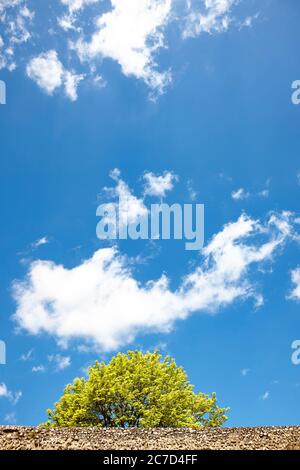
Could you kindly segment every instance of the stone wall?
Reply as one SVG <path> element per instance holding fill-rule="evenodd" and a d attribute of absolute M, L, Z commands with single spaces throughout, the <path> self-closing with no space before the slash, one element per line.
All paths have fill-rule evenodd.
<path fill-rule="evenodd" d="M 149 430 L 141 429 L 130 429 L 126 430 L 120 429 L 74 428 L 48 428 L 16 427 L 12 426 L 0 427 L 0 449 L 55 449 L 120 450 L 174 450 L 235 449 L 295 449 L 300 450 L 300 427 L 270 427 L 236 428 L 206 429 L 153 429 Z"/>

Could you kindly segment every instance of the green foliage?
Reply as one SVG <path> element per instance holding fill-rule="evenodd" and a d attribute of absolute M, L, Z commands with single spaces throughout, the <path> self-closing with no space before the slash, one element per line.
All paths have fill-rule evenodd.
<path fill-rule="evenodd" d="M 49 419 L 47 423 L 50 426 L 87 426 L 110 427 L 143 427 L 147 428 L 164 427 L 221 426 L 226 420 L 226 409 L 217 407 L 216 395 L 195 394 L 184 370 L 176 365 L 175 361 L 168 356 L 164 358 L 157 352 L 148 352 L 144 354 L 138 351 L 130 351 L 126 354 L 118 353 L 108 364 L 97 362 L 89 370 L 88 378 L 75 379 L 73 384 L 67 385 L 62 396 L 55 406 L 54 411 L 48 410 Z"/>

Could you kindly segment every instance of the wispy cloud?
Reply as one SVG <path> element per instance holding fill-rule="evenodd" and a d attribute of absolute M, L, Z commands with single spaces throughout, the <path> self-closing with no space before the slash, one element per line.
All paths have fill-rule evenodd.
<path fill-rule="evenodd" d="M 247 17 L 239 22 L 239 27 L 240 29 L 244 27 L 246 27 L 251 28 L 255 22 L 260 16 L 260 12 L 259 11 L 255 13 L 255 14 L 247 16 Z"/>
<path fill-rule="evenodd" d="M 49 243 L 50 241 L 48 237 L 46 236 L 44 236 L 36 240 L 32 243 L 32 247 L 34 248 L 38 248 L 38 247 Z"/>
<path fill-rule="evenodd" d="M 190 178 L 187 182 L 187 188 L 189 196 L 191 201 L 196 201 L 198 194 L 198 193 L 194 188 L 193 183 L 191 179 Z"/>
<path fill-rule="evenodd" d="M 261 397 L 261 398 L 263 401 L 268 400 L 270 396 L 270 392 L 268 391 L 266 391 Z"/>
<path fill-rule="evenodd" d="M 43 365 L 39 365 L 37 366 L 33 366 L 32 368 L 32 372 L 35 373 L 42 373 L 46 371 L 46 367 Z"/>
<path fill-rule="evenodd" d="M 268 178 L 264 185 L 263 189 L 262 189 L 256 194 L 259 196 L 263 198 L 268 198 L 270 195 L 270 188 L 271 180 L 272 179 Z"/>
<path fill-rule="evenodd" d="M 300 301 L 300 267 L 297 268 L 291 271 L 291 277 L 292 283 L 294 286 L 289 295 L 288 298 L 291 299 L 298 301 Z"/>
<path fill-rule="evenodd" d="M 250 193 L 243 188 L 239 188 L 239 189 L 232 191 L 231 195 L 232 199 L 237 200 L 244 200 L 249 198 L 250 194 Z"/>
<path fill-rule="evenodd" d="M 7 413 L 4 417 L 4 421 L 9 424 L 12 425 L 17 423 L 17 419 L 16 414 L 15 412 L 9 412 L 11 413 Z"/>
<path fill-rule="evenodd" d="M 55 366 L 56 371 L 61 371 L 65 369 L 71 365 L 71 358 L 68 356 L 63 356 L 59 354 L 54 354 L 56 355 L 49 355 L 48 358 L 49 362 L 54 364 Z"/>
<path fill-rule="evenodd" d="M 0 383 L 0 398 L 6 398 L 14 405 L 16 405 L 22 396 L 22 392 L 20 391 L 13 392 L 9 390 L 6 384 L 4 383 Z"/>
<path fill-rule="evenodd" d="M 268 198 L 270 194 L 270 179 L 268 179 L 265 184 L 263 188 L 260 190 L 255 192 L 251 192 L 242 187 L 236 190 L 232 191 L 231 195 L 232 199 L 236 200 L 236 201 L 240 200 L 244 200 L 255 197 L 266 198 Z"/>
<path fill-rule="evenodd" d="M 61 28 L 66 31 L 73 30 L 80 32 L 82 28 L 76 24 L 79 18 L 79 14 L 82 10 L 91 5 L 101 2 L 103 0 L 60 0 L 63 5 L 67 8 L 67 12 L 61 16 L 57 18 L 58 23 Z"/>
<path fill-rule="evenodd" d="M 199 4 L 200 8 L 196 6 L 196 2 L 192 1 L 189 2 L 189 12 L 186 18 L 186 23 L 183 32 L 183 38 L 195 37 L 203 33 L 208 33 L 210 34 L 224 32 L 228 29 L 232 21 L 232 15 L 231 17 L 232 8 L 237 4 L 239 0 L 205 0 Z"/>
<path fill-rule="evenodd" d="M 19 47 L 26 43 L 31 39 L 32 35 L 30 31 L 32 25 L 32 21 L 34 17 L 34 12 L 29 9 L 27 5 L 27 0 L 0 0 L 0 7 L 0 69 L 5 68 L 11 71 L 15 69 L 17 65 L 16 63 L 15 50 Z"/>

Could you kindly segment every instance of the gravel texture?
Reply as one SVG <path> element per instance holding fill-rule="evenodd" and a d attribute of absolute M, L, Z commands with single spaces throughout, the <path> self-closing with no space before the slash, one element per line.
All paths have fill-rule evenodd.
<path fill-rule="evenodd" d="M 178 429 L 127 429 L 71 428 L 36 428 L 32 427 L 0 426 L 0 449 L 19 450 L 66 450 L 143 450 L 211 450 L 215 449 L 226 450 L 257 449 L 266 450 L 270 449 L 293 450 L 300 450 L 300 427 L 262 427 L 240 428 L 202 429 L 197 430 L 184 428 Z"/>

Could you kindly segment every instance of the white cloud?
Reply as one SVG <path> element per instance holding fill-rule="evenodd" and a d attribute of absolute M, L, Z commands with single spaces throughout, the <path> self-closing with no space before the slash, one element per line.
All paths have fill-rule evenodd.
<path fill-rule="evenodd" d="M 35 373 L 42 373 L 46 371 L 46 370 L 45 366 L 41 365 L 37 365 L 39 366 L 33 366 L 32 368 L 32 372 Z"/>
<path fill-rule="evenodd" d="M 250 194 L 251 193 L 247 192 L 244 188 L 239 188 L 239 189 L 232 191 L 231 195 L 232 199 L 237 200 L 244 200 L 248 198 L 249 198 Z"/>
<path fill-rule="evenodd" d="M 103 0 L 61 0 L 61 3 L 68 8 L 67 13 L 57 19 L 59 26 L 66 31 L 71 30 L 75 30 L 79 32 L 81 31 L 81 27 L 75 25 L 78 20 L 78 16 L 81 11 L 87 7 L 94 4 L 101 2 Z"/>
<path fill-rule="evenodd" d="M 295 300 L 300 301 L 300 267 L 298 267 L 291 272 L 291 278 L 292 282 L 294 285 L 294 287 L 291 292 L 289 296 L 289 298 Z"/>
<path fill-rule="evenodd" d="M 37 248 L 38 247 L 49 243 L 49 238 L 46 236 L 44 236 L 39 239 L 38 239 L 32 243 L 32 247 L 35 248 Z"/>
<path fill-rule="evenodd" d="M 10 43 L 14 45 L 15 44 L 21 44 L 27 42 L 31 38 L 31 34 L 28 29 L 28 24 L 34 17 L 34 13 L 28 9 L 29 8 L 25 5 L 21 8 L 20 8 L 18 13 L 13 20 L 7 22 L 7 30 L 10 34 Z"/>
<path fill-rule="evenodd" d="M 28 18 L 32 20 L 34 18 L 35 14 L 34 12 L 30 10 L 26 4 L 20 9 L 20 12 L 21 16 L 25 17 L 23 18 Z"/>
<path fill-rule="evenodd" d="M 270 394 L 269 391 L 266 391 L 261 397 L 262 400 L 264 401 L 268 399 L 269 399 Z"/>
<path fill-rule="evenodd" d="M 158 51 L 166 45 L 163 31 L 170 18 L 172 0 L 111 0 L 112 9 L 98 17 L 95 22 L 96 28 L 89 43 L 80 38 L 73 46 L 81 59 L 91 61 L 101 58 L 109 58 L 118 62 L 125 76 L 133 76 L 144 81 L 148 86 L 158 94 L 162 93 L 166 85 L 170 83 L 170 72 L 158 72 L 155 56 Z"/>
<path fill-rule="evenodd" d="M 43 53 L 36 57 L 31 60 L 27 66 L 27 75 L 33 80 L 47 93 L 51 95 L 55 89 L 60 87 L 63 81 L 64 69 L 62 63 L 59 61 L 56 50 L 50 50 L 49 52 Z"/>
<path fill-rule="evenodd" d="M 84 79 L 84 75 L 77 75 L 69 71 L 65 71 L 65 79 L 64 77 L 65 85 L 65 92 L 71 101 L 76 101 L 78 97 L 77 93 L 77 89 L 80 82 Z"/>
<path fill-rule="evenodd" d="M 144 194 L 147 195 L 160 197 L 164 198 L 167 192 L 173 190 L 174 184 L 178 179 L 177 175 L 176 175 L 170 171 L 166 171 L 161 175 L 156 175 L 152 172 L 148 172 L 144 173 L 143 177 L 145 181 L 145 187 Z"/>
<path fill-rule="evenodd" d="M 28 63 L 27 72 L 51 96 L 57 88 L 63 87 L 67 96 L 72 100 L 76 100 L 78 83 L 85 77 L 99 87 L 106 83 L 99 72 L 103 59 L 109 59 L 117 62 L 125 76 L 132 76 L 143 81 L 150 88 L 150 98 L 154 99 L 163 93 L 172 80 L 171 67 L 167 66 L 161 68 L 159 62 L 159 53 L 167 47 L 166 29 L 171 22 L 176 23 L 179 30 L 183 31 L 183 37 L 195 36 L 205 31 L 211 33 L 227 30 L 232 22 L 240 27 L 251 26 L 255 16 L 250 16 L 241 21 L 233 17 L 232 10 L 238 0 L 198 0 L 178 2 L 171 0 L 111 0 L 107 2 L 100 0 L 60 0 L 60 4 L 63 8 L 49 10 L 49 16 L 46 20 L 44 31 L 38 30 L 34 22 L 35 12 L 28 8 L 33 4 L 28 0 L 0 0 L 0 68 L 15 69 L 20 60 L 28 62 L 28 53 L 24 46 L 18 56 L 17 51 L 21 45 L 25 46 L 32 38 L 35 47 L 39 47 L 37 55 Z M 46 56 L 53 51 L 44 52 L 49 32 L 59 38 L 59 45 L 62 62 L 55 57 Z M 65 70 L 62 64 L 66 56 L 72 64 L 72 70 Z M 34 7 L 39 17 L 39 1 Z M 46 73 L 46 66 L 50 65 L 49 78 Z M 82 63 L 78 65 L 78 56 Z"/>
<path fill-rule="evenodd" d="M 135 278 L 124 257 L 114 248 L 98 249 L 91 258 L 72 268 L 67 268 L 50 261 L 37 260 L 31 264 L 27 277 L 23 281 L 15 282 L 13 288 L 17 308 L 14 319 L 21 328 L 34 335 L 44 332 L 54 336 L 60 344 L 67 344 L 72 338 L 94 343 L 101 350 L 114 350 L 133 341 L 138 332 L 167 332 L 171 330 L 176 320 L 184 319 L 193 312 L 216 313 L 220 308 L 228 306 L 238 299 L 256 298 L 262 296 L 252 284 L 250 274 L 255 267 L 260 268 L 264 262 L 272 260 L 275 254 L 291 234 L 292 230 L 289 214 L 271 214 L 265 225 L 243 214 L 236 222 L 229 223 L 213 237 L 202 253 L 202 263 L 192 272 L 185 276 L 177 290 L 171 290 L 166 276 L 162 275 L 160 279 L 142 283 Z"/>
<path fill-rule="evenodd" d="M 232 17 L 231 13 L 232 9 L 240 0 L 205 0 L 200 4 L 204 6 L 203 11 L 194 8 L 194 2 L 189 2 L 189 12 L 187 16 L 183 36 L 185 38 L 198 36 L 202 33 L 209 33 L 209 34 L 222 32 L 228 29 L 232 21 Z"/>
<path fill-rule="evenodd" d="M 71 358 L 68 356 L 63 356 L 59 354 L 54 354 L 56 355 L 49 355 L 48 358 L 49 362 L 53 363 L 54 364 L 57 371 L 61 371 L 70 366 L 71 364 Z"/>
<path fill-rule="evenodd" d="M 0 398 L 6 398 L 14 405 L 16 405 L 20 399 L 22 395 L 22 393 L 21 391 L 13 392 L 8 389 L 5 383 L 0 383 Z"/>
<path fill-rule="evenodd" d="M 89 5 L 94 4 L 102 0 L 61 0 L 61 3 L 66 6 L 68 7 L 70 13 L 73 13 L 80 10 Z"/>
<path fill-rule="evenodd" d="M 48 52 L 42 53 L 38 56 L 31 59 L 26 68 L 28 77 L 35 81 L 47 94 L 52 95 L 55 90 L 63 86 L 66 94 L 72 102 L 77 99 L 77 87 L 80 81 L 84 78 L 83 75 L 78 75 L 68 70 L 66 70 L 61 62 L 58 58 L 57 52 L 54 50 L 49 50 Z"/>
<path fill-rule="evenodd" d="M 268 178 L 264 185 L 263 189 L 259 190 L 261 191 L 253 192 L 247 191 L 246 189 L 242 187 L 238 189 L 231 192 L 231 198 L 237 201 L 238 200 L 243 200 L 256 197 L 265 198 L 265 199 L 269 197 L 270 193 L 270 186 L 271 180 L 269 179 Z"/>
<path fill-rule="evenodd" d="M 23 2 L 23 0 L 0 0 L 0 13 L 4 13 L 2 12 L 7 8 L 11 8 L 16 6 Z"/>
<path fill-rule="evenodd" d="M 0 28 L 1 32 L 0 43 L 0 69 L 5 68 L 12 72 L 16 67 L 15 54 L 15 48 L 28 42 L 32 35 L 29 29 L 31 27 L 34 16 L 34 13 L 28 8 L 26 0 L 0 0 Z"/>

